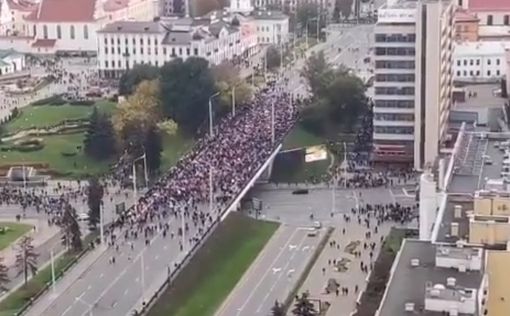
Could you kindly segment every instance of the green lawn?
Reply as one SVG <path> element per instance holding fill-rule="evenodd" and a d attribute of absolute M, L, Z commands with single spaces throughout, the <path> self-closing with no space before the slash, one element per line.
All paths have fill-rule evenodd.
<path fill-rule="evenodd" d="M 0 234 L 0 251 L 6 248 L 20 237 L 26 233 L 34 227 L 31 225 L 19 223 L 9 222 L 0 222 L 0 228 L 7 228 L 4 234 Z"/>
<path fill-rule="evenodd" d="M 177 277 L 172 286 L 167 289 L 148 313 L 149 316 L 212 316 L 226 298 L 278 227 L 277 223 L 258 221 L 235 212 L 229 215 L 220 225 L 199 251 L 195 255 L 190 262 Z"/>
<path fill-rule="evenodd" d="M 326 175 L 331 162 L 331 155 L 328 153 L 328 159 L 319 161 L 309 162 L 304 161 L 304 151 L 292 151 L 294 152 L 280 153 L 275 159 L 270 180 L 277 183 L 295 183 L 312 182 L 314 183 L 321 182 Z M 303 157 L 293 157 L 297 155 L 302 155 Z"/>
<path fill-rule="evenodd" d="M 47 163 L 52 171 L 64 176 L 80 177 L 89 174 L 95 174 L 102 173 L 108 170 L 109 161 L 97 161 L 86 156 L 81 149 L 79 151 L 77 147 L 83 144 L 84 133 L 56 135 L 42 137 L 45 145 L 43 149 L 37 151 L 27 152 L 12 151 L 4 152 L 0 152 L 0 160 L 2 164 L 29 163 Z M 74 152 L 78 152 L 77 156 L 68 157 L 62 155 L 62 152 Z"/>
<path fill-rule="evenodd" d="M 94 106 L 67 105 L 58 106 L 52 105 L 30 106 L 26 107 L 21 110 L 21 115 L 17 118 L 5 125 L 6 131 L 13 132 L 23 129 L 38 127 L 44 127 L 56 125 L 65 120 L 70 120 L 87 118 L 93 110 Z M 96 103 L 96 105 L 102 112 L 112 113 L 116 107 L 116 103 L 104 100 Z"/>
<path fill-rule="evenodd" d="M 283 150 L 287 150 L 311 146 L 323 144 L 325 143 L 325 139 L 319 136 L 313 134 L 306 130 L 298 123 L 286 137 L 283 143 Z"/>
<path fill-rule="evenodd" d="M 161 166 L 161 170 L 164 171 L 168 169 L 176 163 L 185 153 L 191 149 L 194 143 L 193 139 L 189 137 L 183 136 L 179 134 L 173 136 L 164 135 L 163 139 L 163 148 Z"/>

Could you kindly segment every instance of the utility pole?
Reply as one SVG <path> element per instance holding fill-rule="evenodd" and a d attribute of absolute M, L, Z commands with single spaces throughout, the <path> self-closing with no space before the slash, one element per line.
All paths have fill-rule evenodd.
<path fill-rule="evenodd" d="M 213 208 L 213 190 L 214 192 L 213 183 L 213 170 L 212 165 L 210 165 L 209 174 L 209 213 L 212 214 Z"/>
<path fill-rule="evenodd" d="M 136 166 L 135 162 L 133 162 L 132 171 L 133 188 L 134 200 L 134 205 L 136 208 L 137 198 L 137 187 L 136 170 Z"/>
<path fill-rule="evenodd" d="M 235 90 L 236 86 L 234 85 L 232 88 L 232 116 L 235 116 L 236 101 L 235 96 Z"/>
<path fill-rule="evenodd" d="M 102 245 L 106 244 L 105 243 L 104 236 L 104 209 L 102 205 L 102 201 L 101 201 L 99 206 L 100 210 L 100 240 Z"/>
<path fill-rule="evenodd" d="M 54 258 L 54 253 L 53 249 L 51 249 L 50 254 L 51 264 L 51 268 L 52 284 L 52 288 L 53 294 L 56 294 L 56 288 L 55 275 Z"/>

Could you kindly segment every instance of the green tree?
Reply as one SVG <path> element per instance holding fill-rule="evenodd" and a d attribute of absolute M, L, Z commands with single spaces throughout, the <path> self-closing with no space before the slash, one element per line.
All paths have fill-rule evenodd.
<path fill-rule="evenodd" d="M 276 300 L 271 310 L 271 316 L 285 316 L 285 313 L 284 306 L 277 301 Z"/>
<path fill-rule="evenodd" d="M 348 19 L 351 16 L 352 12 L 353 4 L 353 0 L 337 0 L 338 2 L 338 7 L 341 14 L 344 19 Z"/>
<path fill-rule="evenodd" d="M 37 261 L 38 255 L 35 251 L 33 244 L 32 245 L 33 240 L 31 236 L 26 236 L 21 238 L 17 245 L 17 251 L 16 256 L 15 265 L 18 271 L 18 276 L 23 274 L 24 278 L 25 285 L 28 281 L 29 271 L 32 276 L 35 276 L 38 270 Z"/>
<path fill-rule="evenodd" d="M 308 28 L 308 36 L 317 37 L 317 23 L 319 23 L 319 31 L 325 27 L 327 18 L 325 11 L 321 9 L 319 5 L 315 2 L 306 2 L 301 4 L 297 7 L 296 14 L 296 21 L 300 26 L 302 34 L 306 33 L 306 29 Z"/>
<path fill-rule="evenodd" d="M 148 64 L 138 64 L 128 71 L 122 75 L 119 81 L 119 95 L 128 95 L 133 93 L 138 85 L 140 83 L 145 80 L 151 80 L 156 79 L 159 75 L 159 71 L 158 67 L 152 66 Z"/>
<path fill-rule="evenodd" d="M 267 69 L 272 69 L 276 68 L 280 66 L 281 58 L 281 52 L 274 46 L 270 46 L 267 48 L 266 55 Z"/>
<path fill-rule="evenodd" d="M 333 70 L 331 65 L 327 62 L 323 52 L 318 53 L 313 55 L 308 58 L 301 72 L 301 74 L 307 81 L 309 85 L 314 96 L 318 96 L 332 80 L 335 74 Z"/>
<path fill-rule="evenodd" d="M 293 315 L 300 316 L 314 316 L 318 315 L 318 313 L 315 309 L 313 305 L 310 301 L 307 293 L 302 293 L 301 296 L 297 296 L 296 298 L 296 302 L 292 311 Z"/>
<path fill-rule="evenodd" d="M 161 155 L 163 148 L 161 131 L 155 126 L 152 126 L 148 131 L 146 135 L 144 145 L 146 157 L 147 164 L 147 168 L 149 173 L 156 173 L 159 169 L 161 165 Z"/>
<path fill-rule="evenodd" d="M 221 112 L 225 113 L 231 111 L 232 101 L 232 94 L 234 91 L 235 97 L 235 101 L 238 106 L 247 102 L 251 99 L 252 93 L 251 86 L 240 78 L 239 69 L 237 68 L 229 62 L 224 62 L 222 63 L 211 67 L 212 74 L 216 83 L 216 89 L 221 92 L 219 97 L 222 108 Z"/>
<path fill-rule="evenodd" d="M 102 160 L 110 158 L 115 154 L 115 147 L 116 143 L 115 139 L 115 135 L 110 117 L 105 114 L 100 114 L 95 107 L 89 118 L 88 128 L 84 140 L 84 149 L 86 154 L 91 157 L 98 160 Z"/>
<path fill-rule="evenodd" d="M 4 258 L 2 257 L 0 257 L 0 290 L 3 291 L 7 291 L 8 289 L 7 285 L 9 284 L 10 280 L 9 281 L 8 270 L 9 270 L 7 266 L 4 263 Z"/>
<path fill-rule="evenodd" d="M 75 251 L 81 251 L 83 246 L 82 244 L 80 228 L 76 218 L 77 218 L 76 210 L 69 204 L 67 204 L 63 212 L 61 220 L 62 238 L 62 243 L 66 248 L 70 248 Z"/>
<path fill-rule="evenodd" d="M 89 226 L 91 230 L 95 230 L 100 220 L 100 214 L 104 191 L 103 187 L 100 183 L 97 178 L 93 177 L 94 178 L 89 179 L 88 183 L 87 198 L 87 204 L 89 209 L 88 216 Z"/>
<path fill-rule="evenodd" d="M 195 133 L 200 125 L 204 123 L 208 113 L 208 105 L 209 97 L 217 91 L 212 73 L 208 66 L 207 60 L 195 57 L 191 57 L 184 61 L 179 58 L 173 60 L 167 63 L 161 68 L 160 89 L 160 93 L 163 109 L 166 115 L 175 121 L 182 130 L 189 133 Z"/>

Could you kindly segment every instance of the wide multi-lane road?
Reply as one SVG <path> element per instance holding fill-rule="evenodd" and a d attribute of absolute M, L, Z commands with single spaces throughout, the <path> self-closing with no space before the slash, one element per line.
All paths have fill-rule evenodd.
<path fill-rule="evenodd" d="M 314 236 L 308 236 L 311 228 L 282 225 L 241 280 L 221 308 L 217 311 L 216 316 L 221 316 L 268 315 L 275 300 L 283 302 L 296 281 L 303 272 L 325 230 L 321 230 Z"/>

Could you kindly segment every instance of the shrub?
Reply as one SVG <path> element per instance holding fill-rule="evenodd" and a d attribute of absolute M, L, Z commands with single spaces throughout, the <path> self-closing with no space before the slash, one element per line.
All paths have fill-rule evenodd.
<path fill-rule="evenodd" d="M 38 138 L 32 138 L 30 139 L 24 140 L 16 142 L 10 149 L 15 150 L 22 152 L 27 152 L 36 151 L 40 150 L 44 148 L 44 145 L 42 139 Z"/>
<path fill-rule="evenodd" d="M 73 157 L 77 155 L 77 152 L 61 152 L 61 155 L 64 157 Z"/>
<path fill-rule="evenodd" d="M 61 95 L 54 95 L 52 96 L 38 100 L 35 101 L 30 104 L 33 106 L 37 106 L 50 104 L 59 103 L 63 101 L 65 102 L 62 97 Z"/>
<path fill-rule="evenodd" d="M 95 104 L 95 101 L 91 100 L 74 100 L 69 103 L 70 105 L 81 106 L 91 106 Z"/>

